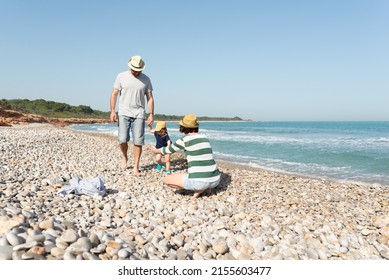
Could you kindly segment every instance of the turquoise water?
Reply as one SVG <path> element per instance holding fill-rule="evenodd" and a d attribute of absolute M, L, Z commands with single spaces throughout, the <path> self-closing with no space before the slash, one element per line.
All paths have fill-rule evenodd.
<path fill-rule="evenodd" d="M 365 183 L 376 183 L 389 186 L 389 122 L 200 122 L 200 129 L 210 140 L 213 147 L 216 159 L 235 162 L 265 169 L 348 182 Z M 117 136 L 117 126 L 113 124 L 95 124 L 91 125 L 72 125 L 71 129 L 98 132 Z M 168 123 L 168 131 L 173 140 L 181 136 L 178 130 L 178 123 Z M 146 143 L 154 143 L 154 137 L 148 133 L 146 137 Z"/>

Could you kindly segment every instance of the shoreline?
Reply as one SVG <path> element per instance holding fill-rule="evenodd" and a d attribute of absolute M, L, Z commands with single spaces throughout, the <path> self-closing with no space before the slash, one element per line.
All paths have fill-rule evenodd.
<path fill-rule="evenodd" d="M 345 179 L 340 179 L 321 176 L 317 175 L 313 175 L 295 172 L 289 172 L 281 170 L 276 170 L 269 168 L 257 166 L 253 166 L 246 163 L 230 162 L 226 160 L 217 160 L 218 163 L 222 165 L 233 166 L 238 169 L 240 168 L 250 170 L 254 172 L 263 170 L 264 171 L 275 173 L 292 177 L 299 177 L 305 179 L 324 181 L 326 181 L 338 184 L 348 184 L 360 186 L 365 187 L 389 188 L 388 184 L 379 183 L 377 182 L 373 182 L 353 181 Z"/>
<path fill-rule="evenodd" d="M 228 260 L 324 260 L 389 259 L 389 189 L 384 187 L 364 186 L 285 174 L 228 162 L 217 161 L 222 174 L 221 184 L 208 195 L 202 195 L 194 201 L 190 200 L 192 193 L 188 191 L 175 191 L 161 184 L 164 174 L 155 170 L 155 159 L 150 146 L 144 147 L 141 160 L 141 177 L 133 177 L 131 168 L 124 171 L 120 170 L 120 154 L 115 137 L 102 134 L 76 131 L 47 124 L 32 124 L 1 128 L 0 148 L 3 154 L 3 164 L 0 169 L 0 259 L 90 259 L 109 260 L 113 259 Z M 106 195 L 94 197 L 71 194 L 61 197 L 57 192 L 76 176 L 83 178 L 103 177 L 107 191 Z M 181 154 L 174 154 L 172 161 L 173 172 L 186 172 L 186 163 Z M 128 149 L 130 165 L 132 160 L 132 149 Z"/>
<path fill-rule="evenodd" d="M 326 158 L 327 165 L 316 164 L 307 158 L 301 160 L 301 162 L 290 162 L 286 159 L 282 160 L 278 160 L 266 159 L 261 160 L 261 154 L 259 153 L 246 158 L 245 154 L 230 152 L 225 154 L 221 151 L 217 150 L 215 145 L 215 159 L 218 161 L 233 162 L 245 168 L 257 168 L 280 173 L 284 173 L 293 176 L 307 177 L 315 179 L 328 180 L 340 183 L 351 184 L 356 184 L 366 186 L 371 185 L 389 187 L 389 178 L 382 170 L 383 166 L 377 166 L 374 171 L 370 166 L 358 166 L 352 162 L 348 163 L 345 161 L 331 162 Z M 109 133 L 113 135 L 112 131 L 108 127 L 104 127 L 104 133 Z M 372 160 L 377 157 L 376 153 L 373 151 L 367 155 L 372 157 Z M 150 144 L 154 140 L 146 138 L 146 144 Z M 82 131 L 87 128 L 82 128 L 70 127 L 73 129 Z M 177 133 L 176 138 L 180 137 Z"/>
<path fill-rule="evenodd" d="M 218 123 L 225 122 L 236 122 L 240 123 L 245 122 L 261 122 L 263 121 L 246 120 L 198 120 L 198 123 L 214 122 Z M 163 121 L 170 123 L 178 123 L 179 120 L 154 120 L 154 122 Z"/>
<path fill-rule="evenodd" d="M 243 162 L 236 162 L 232 157 L 230 162 L 228 158 L 222 159 L 216 158 L 217 163 L 220 164 L 234 165 L 238 168 L 248 169 L 253 171 L 258 170 L 264 170 L 277 173 L 284 174 L 290 176 L 295 176 L 304 178 L 309 179 L 313 179 L 343 184 L 351 184 L 363 186 L 367 187 L 371 186 L 378 187 L 385 187 L 389 188 L 389 184 L 385 183 L 378 182 L 356 181 L 325 176 L 322 175 L 308 174 L 296 172 L 290 172 L 282 170 L 278 170 L 270 168 L 267 168 L 263 166 L 254 166 L 249 163 Z M 103 136 L 101 135 L 112 137 L 112 139 L 116 140 L 116 137 L 102 133 L 76 130 L 72 131 L 77 131 L 82 133 L 86 133 L 97 136 Z M 176 122 L 174 121 L 165 121 L 168 122 Z M 149 143 L 144 145 L 150 145 Z M 67 128 L 72 129 L 67 126 Z"/>

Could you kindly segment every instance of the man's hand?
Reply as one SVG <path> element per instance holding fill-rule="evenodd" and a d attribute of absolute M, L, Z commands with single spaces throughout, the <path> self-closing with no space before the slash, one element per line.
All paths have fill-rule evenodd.
<path fill-rule="evenodd" d="M 110 99 L 110 112 L 111 110 L 110 118 L 111 122 L 117 122 L 117 116 L 115 110 L 117 97 L 119 93 L 119 90 L 115 88 L 113 88 Z"/>
<path fill-rule="evenodd" d="M 153 124 L 154 120 L 154 115 L 150 113 L 147 119 L 147 123 L 149 127 L 150 126 Z"/>
<path fill-rule="evenodd" d="M 111 112 L 110 118 L 111 122 L 117 122 L 117 116 L 116 112 Z"/>

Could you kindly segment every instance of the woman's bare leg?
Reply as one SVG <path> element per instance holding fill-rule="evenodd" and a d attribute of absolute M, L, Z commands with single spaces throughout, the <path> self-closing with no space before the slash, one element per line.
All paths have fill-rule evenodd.
<path fill-rule="evenodd" d="M 191 199 L 192 201 L 199 197 L 200 195 L 204 190 L 197 190 L 199 191 L 195 191 Z"/>
<path fill-rule="evenodd" d="M 179 174 L 175 173 L 177 174 L 166 175 L 168 176 L 164 177 L 163 183 L 167 185 L 172 188 L 177 189 L 186 189 L 184 188 L 184 184 L 185 176 L 187 176 L 183 174 Z M 212 192 L 210 188 L 207 189 L 194 191 L 194 193 L 191 199 L 192 201 L 196 199 L 198 197 L 204 192 L 208 193 Z"/>
<path fill-rule="evenodd" d="M 184 189 L 184 182 L 186 175 L 184 174 L 175 173 L 177 174 L 172 174 L 168 175 L 163 179 L 163 183 L 169 186 L 170 187 L 177 189 Z"/>

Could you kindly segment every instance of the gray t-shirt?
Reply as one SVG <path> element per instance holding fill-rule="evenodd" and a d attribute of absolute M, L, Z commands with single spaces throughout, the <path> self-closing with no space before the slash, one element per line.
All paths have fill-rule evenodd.
<path fill-rule="evenodd" d="M 119 73 L 116 79 L 114 84 L 114 88 L 119 90 L 119 97 L 118 114 L 130 117 L 146 119 L 145 111 L 146 100 L 146 93 L 154 91 L 153 90 L 150 78 L 146 75 L 142 73 L 137 77 L 133 76 L 129 71 Z"/>

